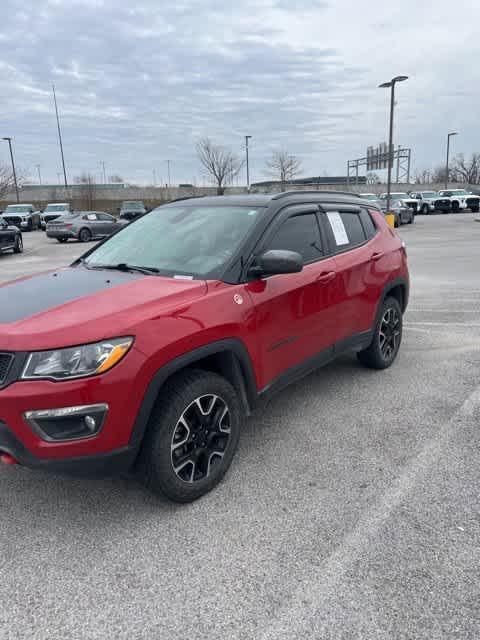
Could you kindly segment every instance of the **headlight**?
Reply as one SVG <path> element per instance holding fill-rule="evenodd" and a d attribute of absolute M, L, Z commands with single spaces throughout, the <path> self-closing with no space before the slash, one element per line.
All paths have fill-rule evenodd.
<path fill-rule="evenodd" d="M 56 350 L 31 353 L 22 374 L 22 379 L 37 379 L 42 378 L 61 380 L 84 377 L 103 373 L 109 370 L 119 362 L 126 354 L 133 343 L 132 337 L 108 340 L 97 343 Z"/>

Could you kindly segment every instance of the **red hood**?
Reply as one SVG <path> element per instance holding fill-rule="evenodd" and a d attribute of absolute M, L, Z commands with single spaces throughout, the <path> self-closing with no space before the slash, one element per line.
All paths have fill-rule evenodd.
<path fill-rule="evenodd" d="M 189 280 L 106 271 L 95 271 L 77 267 L 40 275 L 0 286 L 0 350 L 24 351 L 39 350 L 92 342 L 106 338 L 127 335 L 135 335 L 136 326 L 148 319 L 167 315 L 204 295 L 208 289 L 205 281 Z"/>

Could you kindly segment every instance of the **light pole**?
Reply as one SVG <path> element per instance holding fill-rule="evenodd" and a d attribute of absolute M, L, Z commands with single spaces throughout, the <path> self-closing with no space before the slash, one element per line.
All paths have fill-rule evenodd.
<path fill-rule="evenodd" d="M 3 140 L 7 141 L 9 145 L 9 149 L 10 153 L 12 168 L 16 194 L 17 204 L 20 201 L 19 196 L 18 186 L 15 167 L 13 152 L 12 147 L 12 138 L 10 137 L 3 137 Z"/>
<path fill-rule="evenodd" d="M 105 161 L 101 161 L 100 163 L 102 167 L 103 171 L 103 183 L 106 184 L 107 182 L 106 178 L 106 174 Z"/>
<path fill-rule="evenodd" d="M 446 163 L 445 184 L 445 189 L 448 189 L 449 171 L 449 162 L 450 142 L 450 138 L 459 134 L 456 132 L 449 132 L 447 136 L 447 144 Z"/>
<path fill-rule="evenodd" d="M 395 83 L 407 80 L 409 76 L 396 76 L 390 81 L 379 85 L 379 88 L 391 88 L 390 111 L 389 136 L 388 168 L 387 179 L 387 213 L 390 213 L 391 195 L 391 173 L 393 162 L 393 127 L 394 115 Z"/>
<path fill-rule="evenodd" d="M 38 173 L 39 184 L 41 185 L 42 183 L 41 177 L 40 164 L 37 164 L 36 166 Z"/>
<path fill-rule="evenodd" d="M 168 187 L 170 188 L 171 181 L 170 170 L 170 160 L 166 160 L 168 171 Z"/>
<path fill-rule="evenodd" d="M 54 101 L 56 117 L 58 133 L 59 141 L 63 171 L 65 188 L 67 189 L 68 187 L 67 177 L 65 163 L 63 148 L 59 116 L 57 103 L 56 96 L 55 87 L 56 86 L 52 85 Z"/>
<path fill-rule="evenodd" d="M 251 190 L 250 189 L 249 165 L 249 139 L 253 138 L 252 137 L 251 135 L 246 135 L 245 137 L 246 153 L 246 164 L 247 184 L 247 191 Z"/>

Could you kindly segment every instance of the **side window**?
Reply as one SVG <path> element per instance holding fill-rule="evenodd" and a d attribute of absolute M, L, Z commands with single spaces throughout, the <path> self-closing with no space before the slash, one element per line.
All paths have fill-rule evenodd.
<path fill-rule="evenodd" d="M 92 221 L 96 221 L 97 219 L 97 215 L 94 213 L 90 213 L 83 217 L 84 220 Z"/>
<path fill-rule="evenodd" d="M 264 250 L 288 250 L 298 252 L 303 258 L 305 263 L 314 261 L 324 256 L 324 252 L 320 236 L 319 229 L 315 214 L 306 214 L 304 215 L 294 216 L 285 220 L 267 244 Z"/>
<path fill-rule="evenodd" d="M 359 213 L 353 212 L 348 212 L 328 211 L 327 216 L 334 238 L 335 245 L 341 250 L 344 250 L 362 244 L 367 240 L 367 236 L 362 225 Z"/>
<path fill-rule="evenodd" d="M 366 211 L 368 210 L 362 209 L 360 215 L 361 220 L 368 240 L 370 239 L 376 234 L 377 230 L 375 225 L 370 214 Z"/>
<path fill-rule="evenodd" d="M 98 213 L 100 214 L 97 214 L 99 220 L 109 222 L 113 222 L 114 220 L 114 219 L 111 215 L 103 213 Z"/>

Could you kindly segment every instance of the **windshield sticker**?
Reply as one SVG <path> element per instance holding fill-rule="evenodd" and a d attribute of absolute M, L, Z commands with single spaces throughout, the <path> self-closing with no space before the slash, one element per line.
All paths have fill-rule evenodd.
<path fill-rule="evenodd" d="M 341 217 L 339 213 L 335 211 L 327 212 L 327 216 L 334 235 L 337 246 L 349 244 L 349 240 Z"/>

